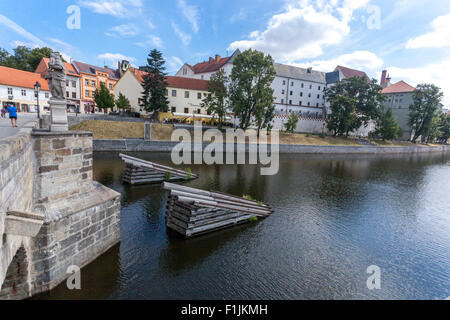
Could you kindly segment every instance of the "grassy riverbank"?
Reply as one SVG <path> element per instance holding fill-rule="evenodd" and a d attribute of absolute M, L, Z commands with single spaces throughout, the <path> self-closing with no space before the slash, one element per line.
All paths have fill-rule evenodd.
<path fill-rule="evenodd" d="M 93 120 L 88 120 L 71 127 L 71 130 L 89 131 L 93 133 L 94 139 L 101 139 L 114 140 L 128 138 L 143 138 L 144 134 L 144 123 L 136 122 L 122 122 Z M 347 138 L 298 133 L 291 134 L 285 133 L 280 133 L 280 144 L 302 145 L 337 146 L 361 146 L 363 145 L 353 138 Z M 171 141 L 171 136 L 173 129 L 173 125 L 153 124 L 151 134 L 152 140 L 159 141 Z M 382 141 L 377 140 L 371 141 L 374 145 L 390 147 L 395 146 L 431 146 L 429 145 L 413 144 L 409 142 L 402 142 Z M 248 130 L 249 135 L 256 135 L 256 130 Z"/>

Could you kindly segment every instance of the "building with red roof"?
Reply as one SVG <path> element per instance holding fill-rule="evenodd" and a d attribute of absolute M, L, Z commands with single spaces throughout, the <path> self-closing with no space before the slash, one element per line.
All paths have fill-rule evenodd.
<path fill-rule="evenodd" d="M 200 107 L 203 99 L 209 94 L 208 89 L 208 85 L 209 81 L 198 79 L 193 79 L 174 76 L 167 76 L 166 78 L 168 85 L 166 93 L 169 103 L 169 109 L 172 113 L 193 114 L 207 114 L 206 110 Z M 127 97 L 130 102 L 133 111 L 144 113 L 140 105 L 143 90 L 143 82 L 147 72 L 133 68 L 129 68 L 118 81 L 114 88 L 114 93 L 117 97 L 120 93 Z"/>
<path fill-rule="evenodd" d="M 42 111 L 46 106 L 48 109 L 48 101 L 50 97 L 49 87 L 47 82 L 41 74 L 0 66 L 0 103 L 2 107 L 13 105 L 17 107 L 20 112 L 37 112 L 37 99 L 34 87 L 38 81 L 41 87 L 39 97 L 39 104 Z"/>
<path fill-rule="evenodd" d="M 354 77 L 365 78 L 369 83 L 371 80 L 367 75 L 365 72 L 359 70 L 353 69 L 347 67 L 341 66 L 337 66 L 335 70 L 336 71 L 340 71 L 342 74 L 344 79 L 352 78 Z"/>

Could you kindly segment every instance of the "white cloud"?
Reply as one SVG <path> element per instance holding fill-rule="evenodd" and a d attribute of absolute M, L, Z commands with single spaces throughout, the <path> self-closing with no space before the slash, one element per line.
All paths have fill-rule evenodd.
<path fill-rule="evenodd" d="M 231 16 L 230 21 L 233 23 L 237 21 L 241 20 L 241 21 L 246 19 L 247 18 L 247 14 L 245 10 L 241 8 L 239 12 L 236 13 Z"/>
<path fill-rule="evenodd" d="M 171 73 L 176 73 L 181 67 L 184 64 L 180 58 L 176 56 L 173 56 L 168 59 L 168 72 Z"/>
<path fill-rule="evenodd" d="M 27 44 L 31 47 L 41 47 L 45 46 L 45 43 L 40 39 L 29 32 L 27 31 L 16 23 L 5 16 L 0 14 L 0 24 L 3 24 L 5 27 L 10 29 L 27 40 L 26 44 Z"/>
<path fill-rule="evenodd" d="M 16 40 L 11 42 L 10 41 L 10 46 L 14 48 L 19 46 L 23 46 L 28 47 L 33 49 L 41 47 L 35 43 L 27 42 Z"/>
<path fill-rule="evenodd" d="M 115 66 L 116 66 L 118 61 L 125 60 L 129 61 L 130 62 L 136 61 L 136 59 L 132 57 L 128 57 L 122 54 L 118 53 L 114 54 L 115 53 L 105 53 L 97 56 L 98 59 L 104 61 L 106 62 L 104 63 L 110 63 L 110 65 Z"/>
<path fill-rule="evenodd" d="M 92 10 L 95 13 L 111 15 L 122 18 L 131 16 L 140 11 L 143 6 L 142 0 L 96 0 L 88 1 L 83 0 L 79 1 L 80 5 Z"/>
<path fill-rule="evenodd" d="M 163 42 L 159 37 L 152 35 L 148 35 L 150 36 L 146 36 L 146 40 L 141 42 L 136 43 L 136 45 L 146 49 L 150 47 L 154 47 L 158 49 L 163 49 L 164 47 Z"/>
<path fill-rule="evenodd" d="M 441 88 L 444 93 L 444 100 L 443 102 L 447 107 L 450 106 L 450 83 L 448 80 L 448 76 L 450 73 L 450 57 L 441 61 L 420 67 L 408 68 L 388 67 L 387 69 L 392 77 L 394 82 L 398 81 L 403 80 L 407 82 L 411 85 L 415 86 L 422 83 L 432 83 L 436 85 Z"/>
<path fill-rule="evenodd" d="M 113 37 L 117 37 L 115 36 L 119 35 L 123 37 L 130 37 L 138 35 L 140 31 L 138 27 L 136 25 L 132 24 L 123 24 L 114 27 L 109 30 L 111 31 L 106 33 L 106 35 Z"/>
<path fill-rule="evenodd" d="M 406 45 L 406 48 L 410 49 L 425 48 L 441 48 L 445 47 L 450 46 L 450 14 L 446 14 L 448 15 L 441 16 L 437 18 L 431 22 L 431 26 L 433 27 L 433 31 L 429 33 L 425 34 L 409 40 Z"/>
<path fill-rule="evenodd" d="M 184 31 L 181 31 L 177 24 L 175 22 L 171 21 L 171 23 L 173 30 L 178 37 L 179 37 L 183 44 L 185 46 L 189 45 L 192 39 L 191 35 L 183 32 Z"/>
<path fill-rule="evenodd" d="M 156 26 L 149 20 L 147 20 L 146 23 L 149 29 L 152 30 L 156 29 Z"/>
<path fill-rule="evenodd" d="M 229 46 L 229 50 L 254 48 L 270 54 L 277 60 L 284 62 L 288 62 L 317 57 L 324 53 L 324 47 L 338 44 L 349 34 L 350 30 L 349 24 L 352 18 L 354 11 L 366 5 L 369 0 L 334 0 L 312 1 L 304 0 L 293 2 L 287 5 L 283 12 L 275 15 L 269 20 L 267 28 L 263 31 L 256 32 L 252 32 L 250 39 L 234 42 Z"/>
<path fill-rule="evenodd" d="M 199 30 L 198 22 L 199 18 L 199 14 L 198 9 L 196 6 L 188 5 L 185 0 L 178 0 L 178 5 L 182 12 L 184 16 L 192 26 L 192 29 L 196 34 Z"/>
<path fill-rule="evenodd" d="M 383 67 L 383 60 L 377 57 L 374 53 L 367 51 L 357 51 L 348 54 L 344 54 L 336 58 L 328 60 L 320 60 L 304 63 L 294 64 L 302 68 L 312 67 L 316 70 L 327 72 L 329 72 L 333 70 L 339 65 L 359 70 L 366 71 L 374 75 L 376 74 L 379 69 Z"/>

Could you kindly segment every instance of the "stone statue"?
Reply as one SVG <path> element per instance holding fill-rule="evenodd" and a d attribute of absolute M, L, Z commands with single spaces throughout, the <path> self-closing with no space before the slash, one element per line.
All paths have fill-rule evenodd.
<path fill-rule="evenodd" d="M 51 99 L 60 101 L 65 100 L 66 88 L 66 73 L 65 66 L 58 52 L 52 52 L 49 63 L 49 68 L 45 77 L 48 82 L 50 89 L 52 97 Z"/>
<path fill-rule="evenodd" d="M 66 99 L 66 73 L 65 66 L 58 52 L 52 52 L 49 63 L 49 68 L 45 77 L 48 82 L 52 96 L 49 101 L 50 106 L 51 118 L 50 131 L 55 132 L 61 132 L 68 131 L 68 123 Z"/>

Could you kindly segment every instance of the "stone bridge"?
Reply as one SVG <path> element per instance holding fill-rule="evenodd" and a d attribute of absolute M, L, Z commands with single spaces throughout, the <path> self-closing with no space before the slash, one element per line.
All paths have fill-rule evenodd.
<path fill-rule="evenodd" d="M 49 132 L 26 129 L 22 129 L 20 133 L 14 136 L 0 140 L 0 299 L 23 299 L 38 293 L 51 290 L 71 275 L 67 273 L 67 268 L 74 265 L 81 268 L 90 263 L 120 241 L 120 194 L 93 181 L 92 134 L 87 132 Z"/>

